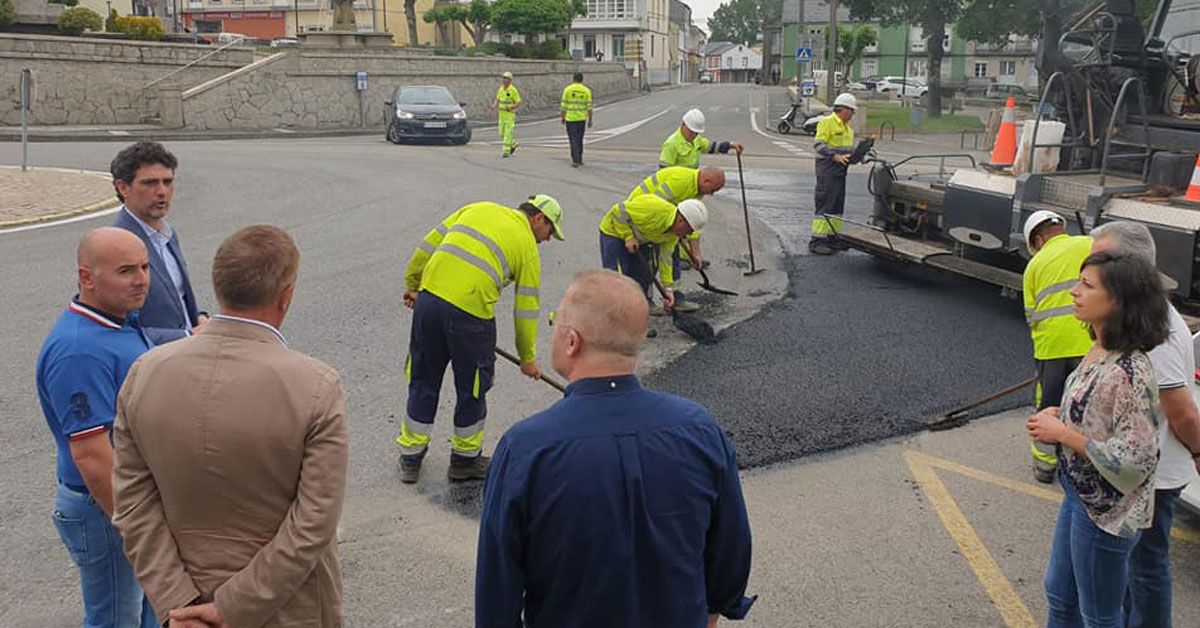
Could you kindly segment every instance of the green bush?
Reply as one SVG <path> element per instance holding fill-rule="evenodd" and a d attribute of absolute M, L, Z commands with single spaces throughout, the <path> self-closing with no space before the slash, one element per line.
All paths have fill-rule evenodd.
<path fill-rule="evenodd" d="M 522 42 L 515 42 L 507 46 L 506 54 L 511 58 L 520 59 L 530 58 L 531 51 L 529 46 Z"/>
<path fill-rule="evenodd" d="M 106 18 L 104 26 L 106 32 L 114 33 L 118 32 L 116 28 L 116 22 L 119 17 L 117 10 L 110 8 L 108 17 Z"/>
<path fill-rule="evenodd" d="M 10 25 L 15 19 L 16 14 L 14 5 L 12 0 L 0 0 L 0 28 L 4 28 Z"/>
<path fill-rule="evenodd" d="M 86 31 L 100 31 L 103 27 L 103 18 L 96 12 L 84 7 L 72 7 L 64 10 L 60 16 L 58 23 L 59 30 L 70 35 L 78 35 Z"/>
<path fill-rule="evenodd" d="M 569 56 L 562 47 L 559 41 L 555 40 L 547 40 L 531 46 L 532 52 L 532 57 L 539 59 L 560 60 L 569 59 Z"/>
<path fill-rule="evenodd" d="M 489 55 L 497 55 L 495 54 L 507 55 L 508 50 L 506 45 L 500 42 L 486 41 L 475 48 L 474 51 L 476 54 Z"/>
<path fill-rule="evenodd" d="M 116 31 L 126 34 L 131 40 L 159 41 L 163 39 L 165 33 L 162 23 L 158 18 L 149 16 L 121 16 L 114 20 Z"/>

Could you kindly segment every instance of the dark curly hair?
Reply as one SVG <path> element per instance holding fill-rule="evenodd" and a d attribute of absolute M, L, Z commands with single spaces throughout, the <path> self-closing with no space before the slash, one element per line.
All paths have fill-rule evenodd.
<path fill-rule="evenodd" d="M 128 184 L 132 183 L 139 169 L 148 165 L 162 165 L 174 171 L 178 163 L 176 157 L 160 143 L 151 141 L 141 141 L 127 147 L 119 152 L 110 164 L 110 173 L 113 179 L 115 188 L 116 181 L 122 181 Z M 121 202 L 126 201 L 117 190 L 117 195 Z"/>
<path fill-rule="evenodd" d="M 1101 282 L 1114 301 L 1114 309 L 1103 326 L 1103 344 L 1105 349 L 1118 352 L 1149 351 L 1164 342 L 1169 334 L 1168 307 L 1166 294 L 1156 268 L 1146 260 L 1132 255 L 1108 252 L 1097 252 L 1087 257 L 1081 267 L 1081 271 L 1090 266 L 1097 267 Z"/>

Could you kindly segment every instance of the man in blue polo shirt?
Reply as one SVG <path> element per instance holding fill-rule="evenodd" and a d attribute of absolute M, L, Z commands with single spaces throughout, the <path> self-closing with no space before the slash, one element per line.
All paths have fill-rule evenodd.
<path fill-rule="evenodd" d="M 703 407 L 689 400 L 641 388 L 634 372 L 648 322 L 648 305 L 637 283 L 615 272 L 597 270 L 579 274 L 556 312 L 551 350 L 554 369 L 572 381 L 562 401 L 510 429 L 496 448 L 486 483 L 479 541 L 476 586 L 476 628 L 652 628 L 714 625 L 719 617 L 743 619 L 754 600 L 744 596 L 751 564 L 751 537 L 733 447 Z"/>
<path fill-rule="evenodd" d="M 79 567 L 86 627 L 147 628 L 158 624 L 124 555 L 121 537 L 111 523 L 113 448 L 108 434 L 114 422 L 116 396 L 131 364 L 152 346 L 131 312 L 142 306 L 150 283 L 148 250 L 138 237 L 123 229 L 107 227 L 89 231 L 78 244 L 78 296 L 73 299 L 45 339 L 37 364 L 37 388 L 42 410 L 56 443 L 58 487 L 53 520 L 73 561 Z"/>

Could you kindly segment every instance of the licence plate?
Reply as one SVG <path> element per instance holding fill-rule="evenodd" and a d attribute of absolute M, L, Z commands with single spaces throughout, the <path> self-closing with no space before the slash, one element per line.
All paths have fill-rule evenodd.
<path fill-rule="evenodd" d="M 443 129 L 448 127 L 446 122 L 425 122 L 425 128 L 438 129 Z"/>

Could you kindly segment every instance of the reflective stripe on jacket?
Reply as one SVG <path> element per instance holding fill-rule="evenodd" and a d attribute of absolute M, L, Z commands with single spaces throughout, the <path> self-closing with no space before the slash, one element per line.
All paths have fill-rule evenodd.
<path fill-rule="evenodd" d="M 561 108 L 567 122 L 587 121 L 588 112 L 592 111 L 592 94 L 590 89 L 582 83 L 573 83 L 564 88 L 561 99 Z"/>
<path fill-rule="evenodd" d="M 482 319 L 495 318 L 494 308 L 503 287 L 515 281 L 514 322 L 517 349 L 523 363 L 535 360 L 537 329 L 540 312 L 540 258 L 536 240 L 527 217 L 523 212 L 490 202 L 477 202 L 461 208 L 427 233 L 409 260 L 405 275 L 407 290 L 424 290 L 436 295 L 466 312 Z"/>
<path fill-rule="evenodd" d="M 1084 323 L 1073 316 L 1073 299 L 1069 291 L 1078 281 L 1081 265 L 1091 252 L 1092 241 L 1090 237 L 1061 234 L 1048 240 L 1028 263 L 1023 276 L 1023 294 L 1026 319 L 1030 326 L 1036 360 L 1045 360 L 1083 356 L 1088 352 L 1093 342 Z"/>
<path fill-rule="evenodd" d="M 657 244 L 659 260 L 659 278 L 664 287 L 673 285 L 673 252 L 680 239 L 671 229 L 674 224 L 677 211 L 675 205 L 655 195 L 642 195 L 613 206 L 600 222 L 600 231 L 604 234 L 624 240 L 635 238 L 640 244 Z"/>

